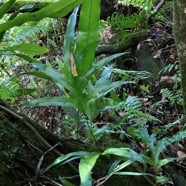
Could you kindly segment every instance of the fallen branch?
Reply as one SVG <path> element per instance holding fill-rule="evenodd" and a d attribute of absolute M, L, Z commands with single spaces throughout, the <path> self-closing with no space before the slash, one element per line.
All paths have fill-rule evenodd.
<path fill-rule="evenodd" d="M 98 46 L 96 50 L 96 56 L 98 56 L 102 54 L 114 54 L 118 53 L 123 52 L 126 50 L 139 43 L 141 39 L 142 39 L 147 36 L 148 33 L 147 30 L 143 30 L 138 32 L 128 34 L 128 35 L 123 38 L 121 42 L 117 45 L 106 45 Z"/>

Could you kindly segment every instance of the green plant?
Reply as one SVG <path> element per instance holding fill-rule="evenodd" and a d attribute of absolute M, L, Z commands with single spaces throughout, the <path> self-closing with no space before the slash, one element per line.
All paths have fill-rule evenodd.
<path fill-rule="evenodd" d="M 92 179 L 91 172 L 94 166 L 96 166 L 96 162 L 100 156 L 106 156 L 115 155 L 116 160 L 113 163 L 108 171 L 107 175 L 99 180 L 95 181 L 95 183 L 98 182 L 98 185 L 100 185 L 107 181 L 111 176 L 116 175 L 120 175 L 124 176 L 128 175 L 133 176 L 144 176 L 150 184 L 155 185 L 155 181 L 157 183 L 170 180 L 165 176 L 159 176 L 158 173 L 161 168 L 165 165 L 171 162 L 176 160 L 177 158 L 162 157 L 161 154 L 168 146 L 176 142 L 185 138 L 186 137 L 186 133 L 184 130 L 179 132 L 175 135 L 170 138 L 165 137 L 160 140 L 158 135 L 154 133 L 150 134 L 148 132 L 146 122 L 145 124 L 143 120 L 140 124 L 139 121 L 137 127 L 131 127 L 129 132 L 133 137 L 137 139 L 137 141 L 143 144 L 144 150 L 143 154 L 139 154 L 130 148 L 109 148 L 102 153 L 94 152 L 90 152 L 82 151 L 70 153 L 62 156 L 58 158 L 51 164 L 47 168 L 43 170 L 42 174 L 44 173 L 54 166 L 60 164 L 62 165 L 66 163 L 72 162 L 73 160 L 80 159 L 79 167 L 79 171 L 81 183 L 81 186 L 87 185 L 92 185 L 93 181 Z M 137 172 L 131 172 L 125 171 L 125 167 L 135 165 L 137 162 L 136 168 Z M 147 164 L 154 168 L 154 172 L 151 174 L 146 173 L 147 169 Z M 149 179 L 145 176 L 152 176 L 154 179 Z M 63 178 L 61 178 L 63 184 L 66 180 Z"/>
<path fill-rule="evenodd" d="M 164 98 L 164 99 L 168 99 L 168 101 L 170 105 L 174 105 L 176 104 L 181 105 L 182 103 L 181 94 L 181 90 L 178 90 L 172 91 L 166 88 L 165 89 L 161 89 L 160 93 L 161 93 Z"/>
<path fill-rule="evenodd" d="M 68 24 L 66 33 L 64 38 L 63 61 L 58 60 L 58 64 L 60 68 L 60 73 L 50 65 L 47 65 L 39 63 L 34 63 L 34 66 L 40 70 L 40 72 L 46 74 L 49 79 L 56 83 L 63 93 L 64 95 L 60 97 L 42 98 L 35 100 L 30 101 L 29 103 L 25 104 L 25 106 L 44 106 L 53 105 L 67 107 L 72 107 L 78 110 L 78 112 L 85 114 L 89 119 L 91 121 L 102 111 L 105 109 L 105 105 L 102 105 L 101 99 L 109 92 L 118 87 L 124 84 L 129 83 L 128 81 L 119 81 L 111 82 L 110 79 L 112 71 L 112 68 L 108 66 L 103 69 L 106 64 L 113 59 L 124 54 L 118 54 L 99 60 L 101 61 L 94 62 L 94 58 L 96 46 L 99 38 L 99 2 L 94 4 L 90 1 L 86 1 L 81 8 L 80 18 L 79 23 L 79 30 L 77 35 L 76 44 L 75 41 L 75 33 L 76 17 L 78 9 L 76 8 L 70 18 Z M 96 81 L 92 81 L 92 76 L 96 76 L 98 77 Z M 100 77 L 96 74 L 102 70 Z M 98 9 L 98 11 L 93 11 L 94 9 Z M 91 16 L 84 16 L 88 14 Z"/>
<path fill-rule="evenodd" d="M 181 88 L 181 79 L 179 65 L 178 63 L 173 63 L 175 64 L 169 64 L 164 67 L 160 72 L 159 74 L 163 76 L 161 82 L 165 81 L 165 84 L 172 83 L 171 87 L 167 88 L 162 88 L 160 91 L 161 94 L 165 102 L 166 98 L 167 99 L 170 105 L 181 105 L 183 100 L 182 101 Z M 166 76 L 167 75 L 171 74 L 174 73 L 176 74 L 173 76 Z M 165 80 L 164 81 L 164 76 L 165 76 Z"/>
<path fill-rule="evenodd" d="M 111 15 L 112 16 L 107 18 L 107 22 L 113 26 L 116 30 L 121 31 L 129 31 L 134 30 L 133 31 L 141 29 L 142 25 L 147 27 L 148 25 L 148 16 L 153 12 L 151 12 L 153 8 L 153 4 L 151 0 L 146 1 L 136 0 L 125 0 L 123 1 L 118 1 L 119 4 L 125 5 L 127 6 L 132 5 L 135 7 L 139 8 L 139 13 L 133 13 L 130 15 L 124 16 L 123 14 L 121 15 L 117 13 L 114 13 Z"/>
<path fill-rule="evenodd" d="M 58 164 L 64 164 L 72 161 L 78 159 L 80 159 L 79 167 L 80 181 L 80 185 L 83 186 L 91 186 L 92 184 L 92 179 L 91 172 L 96 162 L 101 155 L 104 156 L 108 156 L 113 155 L 117 156 L 122 160 L 117 160 L 111 165 L 107 175 L 103 178 L 102 178 L 100 183 L 96 185 L 101 185 L 108 180 L 111 176 L 116 175 L 121 175 L 142 176 L 153 176 L 147 173 L 131 172 L 127 172 L 123 170 L 123 169 L 132 164 L 135 162 L 145 163 L 141 155 L 129 148 L 109 148 L 102 153 L 94 152 L 90 152 L 82 151 L 70 153 L 65 155 L 58 158 L 43 171 L 42 174 L 44 173 L 52 167 L 57 165 Z M 63 184 L 65 180 L 63 177 L 62 182 Z"/>
<path fill-rule="evenodd" d="M 108 24 L 112 25 L 117 31 L 119 31 L 126 30 L 124 31 L 130 30 L 128 31 L 139 29 L 141 28 L 141 22 L 143 21 L 144 17 L 139 14 L 135 13 L 130 16 L 119 15 L 118 13 L 113 13 L 110 18 L 109 16 L 107 19 Z"/>

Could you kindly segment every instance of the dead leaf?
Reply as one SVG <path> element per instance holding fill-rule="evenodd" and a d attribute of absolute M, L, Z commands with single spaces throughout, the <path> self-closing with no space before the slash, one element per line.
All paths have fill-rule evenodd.
<path fill-rule="evenodd" d="M 183 158 L 186 157 L 186 153 L 185 153 L 181 151 L 177 151 L 178 158 L 179 157 Z"/>
<path fill-rule="evenodd" d="M 173 83 L 173 79 L 172 76 L 162 76 L 160 80 L 160 82 L 165 81 L 167 81 L 169 83 Z"/>
<path fill-rule="evenodd" d="M 71 71 L 73 76 L 75 77 L 79 76 L 78 75 L 77 71 L 74 57 L 72 53 L 70 53 L 70 57 Z"/>

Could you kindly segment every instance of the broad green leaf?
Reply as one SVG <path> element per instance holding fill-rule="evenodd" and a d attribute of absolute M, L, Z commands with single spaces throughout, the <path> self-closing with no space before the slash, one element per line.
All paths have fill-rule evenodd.
<path fill-rule="evenodd" d="M 90 79 L 88 78 L 92 77 L 93 74 L 95 74 L 103 68 L 103 66 L 104 66 L 108 63 L 114 59 L 123 55 L 127 53 L 118 53 L 120 54 L 115 54 L 108 57 L 106 57 L 96 62 L 94 62 L 94 64 L 92 66 L 83 77 L 86 78 Z"/>
<path fill-rule="evenodd" d="M 105 68 L 101 75 L 100 79 L 96 82 L 95 87 L 96 88 L 104 85 L 108 83 L 109 82 L 109 78 L 110 78 L 112 72 L 112 68 L 108 67 L 105 67 Z"/>
<path fill-rule="evenodd" d="M 111 154 L 123 157 L 125 157 L 133 161 L 139 161 L 144 163 L 144 161 L 141 155 L 137 153 L 133 150 L 129 148 L 110 148 L 106 150 L 101 154 L 104 155 L 109 155 Z"/>
<path fill-rule="evenodd" d="M 87 78 L 87 79 L 83 77 L 79 77 L 78 75 L 78 77 L 74 79 L 74 84 L 76 84 L 80 91 L 81 89 L 81 91 L 84 90 L 86 87 L 87 89 L 88 84 L 90 81 L 91 80 Z"/>
<path fill-rule="evenodd" d="M 156 176 L 156 181 L 157 183 L 168 182 L 169 181 L 169 177 L 163 176 Z"/>
<path fill-rule="evenodd" d="M 154 156 L 155 164 L 159 163 L 158 162 L 160 153 L 166 148 L 166 146 L 164 140 L 159 140 L 156 145 L 154 149 L 155 157 Z"/>
<path fill-rule="evenodd" d="M 76 56 L 75 54 L 76 57 L 80 55 L 81 54 L 82 55 L 81 59 L 77 62 L 77 70 L 81 77 L 82 76 L 86 73 L 88 69 L 90 69 L 95 58 L 95 52 L 96 48 L 99 38 L 99 29 L 100 9 L 100 1 L 98 0 L 85 0 L 82 5 L 81 7 L 80 18 L 78 27 L 79 29 L 77 37 Z"/>
<path fill-rule="evenodd" d="M 1 8 L 0 6 L 0 19 L 4 16 L 9 9 L 13 6 L 16 0 L 9 0 L 9 1 L 5 3 Z"/>
<path fill-rule="evenodd" d="M 101 113 L 102 109 L 100 106 L 100 100 L 96 99 L 92 99 L 94 100 L 88 102 L 84 101 L 83 108 L 83 113 L 86 114 L 90 121 L 94 121 L 92 120 L 94 119 Z"/>
<path fill-rule="evenodd" d="M 34 44 L 23 43 L 19 45 L 15 45 L 11 47 L 9 47 L 5 50 L 14 51 L 18 51 L 28 54 L 35 55 L 39 55 L 45 53 L 49 51 L 48 49 L 35 44 Z"/>
<path fill-rule="evenodd" d="M 91 173 L 92 169 L 94 166 L 99 156 L 99 153 L 90 153 L 89 155 L 85 157 L 80 160 L 79 168 L 79 172 L 81 181 L 81 186 L 91 186 L 92 184 L 92 178 Z"/>
<path fill-rule="evenodd" d="M 82 2 L 86 1 L 84 0 L 69 0 L 67 1 L 63 0 L 63 4 L 62 5 L 64 8 L 54 13 L 49 15 L 50 18 L 58 18 L 66 16 L 68 13 L 76 7 L 82 4 Z M 69 3 L 65 5 L 64 3 Z M 50 9 L 51 8 L 47 9 L 50 10 Z"/>
<path fill-rule="evenodd" d="M 154 167 L 155 166 L 154 161 L 155 160 L 151 157 L 147 156 L 143 154 L 141 155 L 144 161 L 150 165 Z"/>
<path fill-rule="evenodd" d="M 170 138 L 165 138 L 163 139 L 165 143 L 165 147 L 168 147 L 166 146 L 170 145 L 175 142 L 186 138 L 186 130 L 181 130 L 183 131 L 180 131 L 176 134 L 174 135 Z"/>
<path fill-rule="evenodd" d="M 18 26 L 24 23 L 31 21 L 38 21 L 45 17 L 54 17 L 52 18 L 62 17 L 68 14 L 72 9 L 81 4 L 83 0 L 61 0 L 61 1 L 53 3 L 52 3 L 36 12 L 26 13 L 24 13 L 16 17 L 15 19 L 7 21 L 4 23 L 0 24 L 0 32 L 3 32 L 13 27 Z"/>
<path fill-rule="evenodd" d="M 59 72 L 50 66 L 48 66 L 44 64 L 38 63 L 34 63 L 34 67 L 38 68 L 41 71 L 47 75 L 51 78 L 53 79 L 53 80 L 60 89 L 63 90 L 63 88 L 65 88 L 72 92 L 73 93 L 75 92 L 74 87 L 73 89 L 71 79 L 69 79 L 63 74 Z"/>
<path fill-rule="evenodd" d="M 72 103 L 68 100 L 71 98 L 63 96 L 62 97 L 60 96 L 58 97 L 54 97 L 40 98 L 32 100 L 24 104 L 23 107 L 27 107 L 40 106 L 55 106 L 70 107 L 74 107 L 73 103 Z"/>
<path fill-rule="evenodd" d="M 64 61 L 67 72 L 67 73 L 71 73 L 70 62 L 70 53 L 74 54 L 75 42 L 75 29 L 77 18 L 77 13 L 79 8 L 75 8 L 71 16 L 69 17 L 66 31 L 64 38 L 63 57 L 64 55 L 63 60 Z"/>
<path fill-rule="evenodd" d="M 106 84 L 99 87 L 94 86 L 94 88 L 87 97 L 87 103 L 88 101 L 89 100 L 97 99 L 101 98 L 107 94 L 111 91 L 115 89 L 124 84 L 132 83 L 134 82 L 128 81 L 117 81 L 115 82 L 111 82 Z"/>
<path fill-rule="evenodd" d="M 69 153 L 65 155 L 63 155 L 59 157 L 51 164 L 41 173 L 43 173 L 50 169 L 52 167 L 60 163 L 62 163 L 68 159 L 72 157 L 82 158 L 89 155 L 90 153 L 91 152 L 83 151 L 79 151 L 75 152 Z"/>

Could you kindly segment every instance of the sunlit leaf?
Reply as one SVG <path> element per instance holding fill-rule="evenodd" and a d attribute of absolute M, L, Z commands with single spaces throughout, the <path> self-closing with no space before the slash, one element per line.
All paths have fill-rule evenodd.
<path fill-rule="evenodd" d="M 110 148 L 106 150 L 101 154 L 105 155 L 109 155 L 111 154 L 119 156 L 128 158 L 128 159 L 137 161 L 144 162 L 144 161 L 141 155 L 136 152 L 133 150 L 129 148 Z"/>

